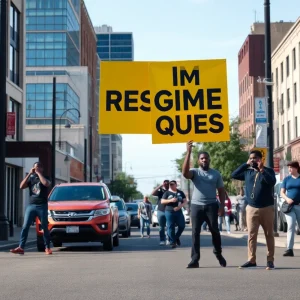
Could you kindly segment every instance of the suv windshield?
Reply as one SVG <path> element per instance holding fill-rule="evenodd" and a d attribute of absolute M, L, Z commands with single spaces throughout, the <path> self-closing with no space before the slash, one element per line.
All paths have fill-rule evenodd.
<path fill-rule="evenodd" d="M 113 206 L 116 206 L 120 212 L 120 210 L 125 210 L 124 206 L 123 205 L 122 201 L 118 201 L 114 202 L 111 202 L 112 207 Z"/>
<path fill-rule="evenodd" d="M 93 186 L 75 185 L 73 186 L 59 186 L 54 189 L 49 199 L 49 201 L 59 201 L 88 200 L 98 200 L 96 201 L 103 200 L 101 201 L 106 200 L 106 195 L 103 187 L 101 186 Z"/>
<path fill-rule="evenodd" d="M 127 203 L 125 204 L 127 208 L 130 207 L 132 208 L 132 211 L 137 211 L 138 209 L 138 205 L 133 203 L 132 204 L 130 203 L 131 204 Z"/>

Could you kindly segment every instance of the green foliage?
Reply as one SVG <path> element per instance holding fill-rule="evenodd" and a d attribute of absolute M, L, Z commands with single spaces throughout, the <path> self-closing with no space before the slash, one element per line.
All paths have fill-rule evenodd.
<path fill-rule="evenodd" d="M 237 129 L 239 122 L 238 118 L 231 121 L 230 128 L 231 126 L 230 141 L 228 142 L 220 142 L 200 143 L 196 144 L 193 150 L 192 157 L 195 167 L 198 167 L 198 156 L 197 154 L 199 150 L 206 151 L 210 154 L 211 160 L 211 167 L 218 170 L 222 175 L 224 182 L 225 187 L 228 193 L 236 193 L 236 188 L 234 183 L 231 178 L 231 174 L 238 166 L 247 161 L 248 155 L 240 141 L 241 137 L 238 130 L 232 130 L 233 128 Z M 182 157 L 175 160 L 176 165 L 177 169 L 181 172 L 184 159 L 186 153 L 183 153 Z"/>
<path fill-rule="evenodd" d="M 143 198 L 143 194 L 139 191 L 137 189 L 137 184 L 133 176 L 127 174 L 123 172 L 119 172 L 116 176 L 115 180 L 108 186 L 110 190 L 113 195 L 117 195 L 124 199 L 127 203 L 131 198 L 132 200 L 137 199 L 141 199 Z"/>

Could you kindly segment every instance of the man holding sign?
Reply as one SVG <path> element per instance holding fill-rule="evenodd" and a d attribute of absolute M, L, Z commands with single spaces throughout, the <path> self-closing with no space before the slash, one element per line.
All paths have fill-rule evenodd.
<path fill-rule="evenodd" d="M 199 168 L 194 168 L 190 169 L 190 159 L 193 145 L 193 141 L 189 141 L 187 144 L 187 153 L 183 164 L 182 171 L 183 174 L 186 179 L 191 179 L 194 185 L 194 187 L 191 204 L 192 236 L 192 242 L 191 261 L 186 268 L 199 268 L 200 252 L 200 237 L 201 227 L 204 222 L 207 223 L 211 232 L 214 249 L 214 253 L 219 262 L 222 267 L 226 267 L 226 261 L 222 255 L 221 238 L 218 226 L 218 215 L 223 217 L 224 213 L 225 191 L 221 174 L 216 170 L 209 167 L 210 163 L 210 158 L 208 152 L 199 152 L 198 159 Z M 219 203 L 217 200 L 216 190 L 219 195 Z"/>

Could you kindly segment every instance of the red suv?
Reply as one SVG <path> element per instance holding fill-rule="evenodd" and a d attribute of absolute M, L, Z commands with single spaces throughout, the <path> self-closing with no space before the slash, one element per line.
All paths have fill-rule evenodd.
<path fill-rule="evenodd" d="M 56 185 L 51 192 L 48 199 L 48 226 L 52 242 L 54 247 L 61 247 L 63 243 L 84 242 L 102 242 L 104 250 L 111 251 L 113 247 L 119 245 L 118 218 L 118 208 L 110 206 L 110 201 L 111 195 L 107 185 L 100 183 L 69 183 Z M 37 234 L 37 247 L 38 251 L 44 251 L 43 230 L 42 232 L 40 222 L 37 218 L 36 226 Z"/>

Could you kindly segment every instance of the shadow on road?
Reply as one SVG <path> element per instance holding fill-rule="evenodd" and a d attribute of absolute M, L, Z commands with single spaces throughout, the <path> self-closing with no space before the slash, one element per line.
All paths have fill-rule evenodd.
<path fill-rule="evenodd" d="M 81 244 L 67 244 L 61 248 L 57 248 L 58 252 L 88 252 L 94 251 L 93 253 L 98 250 L 101 254 L 105 253 L 107 254 L 118 253 L 152 251 L 177 251 L 183 249 L 190 249 L 192 240 L 191 241 L 191 236 L 190 227 L 187 227 L 184 233 L 180 239 L 182 245 L 174 249 L 167 245 L 163 246 L 159 246 L 159 239 L 158 230 L 152 229 L 150 238 L 144 237 L 145 238 L 140 238 L 138 229 L 132 229 L 132 236 L 128 238 L 120 238 L 120 245 L 114 248 L 112 252 L 108 252 L 104 251 L 102 245 L 97 243 Z M 222 235 L 222 245 L 223 249 L 229 248 L 242 247 L 246 247 L 247 243 L 245 239 Z M 200 248 L 210 248 L 213 250 L 211 234 L 206 232 L 200 234 Z M 258 243 L 258 247 L 264 245 Z"/>

